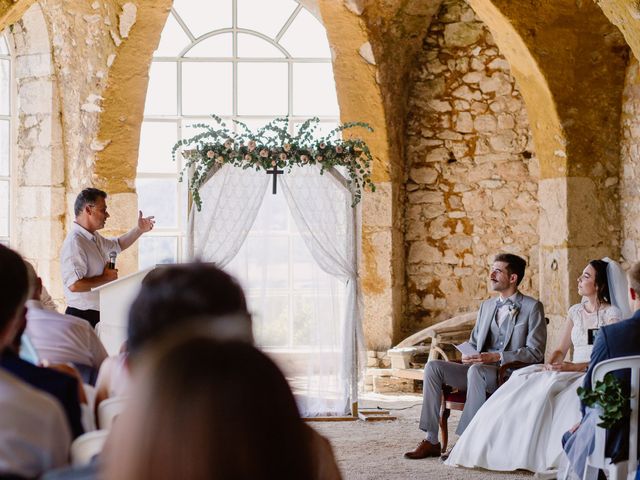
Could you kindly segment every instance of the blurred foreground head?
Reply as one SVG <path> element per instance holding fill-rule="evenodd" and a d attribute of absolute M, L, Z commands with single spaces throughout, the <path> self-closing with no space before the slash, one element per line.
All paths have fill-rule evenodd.
<path fill-rule="evenodd" d="M 198 325 L 209 328 L 213 337 L 221 339 L 231 339 L 252 342 L 251 323 L 243 290 L 235 279 L 212 264 L 202 263 L 193 263 L 159 267 L 150 272 L 144 279 L 139 293 L 130 308 L 128 328 L 128 348 L 131 358 L 135 361 L 139 352 L 171 331 L 181 330 L 191 325 Z"/>
<path fill-rule="evenodd" d="M 141 360 L 138 381 L 131 394 L 132 402 L 118 420 L 117 439 L 107 457 L 107 480 L 172 480 L 183 478 L 191 480 L 242 479 L 313 479 L 309 430 L 300 418 L 292 393 L 283 375 L 270 359 L 254 347 L 244 342 L 221 342 L 200 332 L 187 334 L 183 333 L 174 338 L 157 344 Z"/>

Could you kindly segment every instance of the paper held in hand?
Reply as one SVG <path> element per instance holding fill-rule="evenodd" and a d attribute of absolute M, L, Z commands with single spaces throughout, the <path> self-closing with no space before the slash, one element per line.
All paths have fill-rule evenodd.
<path fill-rule="evenodd" d="M 459 351 L 465 356 L 474 356 L 479 355 L 479 351 L 478 353 L 473 346 L 468 342 L 463 343 L 454 347 Z"/>

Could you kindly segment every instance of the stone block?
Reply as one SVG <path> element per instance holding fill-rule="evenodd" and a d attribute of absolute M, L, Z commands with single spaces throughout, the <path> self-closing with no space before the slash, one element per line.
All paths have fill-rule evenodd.
<path fill-rule="evenodd" d="M 455 48 L 467 47 L 476 43 L 482 38 L 484 33 L 483 24 L 476 22 L 455 22 L 457 23 L 446 24 L 444 32 L 444 39 L 446 47 Z"/>
<path fill-rule="evenodd" d="M 497 123 L 495 117 L 491 115 L 480 115 L 475 118 L 474 123 L 474 128 L 478 131 L 484 133 L 492 133 L 496 131 Z"/>
<path fill-rule="evenodd" d="M 390 227 L 392 224 L 392 207 L 393 203 L 392 192 L 392 187 L 390 182 L 376 182 L 376 192 L 372 194 L 365 194 L 362 203 L 362 222 L 368 226 Z"/>
<path fill-rule="evenodd" d="M 415 389 L 413 380 L 403 379 L 394 377 L 378 376 L 373 376 L 373 391 L 377 393 L 385 393 L 398 392 L 413 393 Z"/>
<path fill-rule="evenodd" d="M 471 114 L 467 112 L 459 112 L 455 119 L 455 127 L 458 132 L 467 133 L 474 131 L 474 123 Z"/>
<path fill-rule="evenodd" d="M 34 80 L 21 83 L 18 88 L 18 108 L 22 114 L 47 114 L 51 112 L 53 100 L 52 89 L 50 81 L 46 80 Z"/>
<path fill-rule="evenodd" d="M 64 187 L 30 186 L 21 186 L 17 189 L 16 212 L 18 218 L 26 218 L 51 219 L 64 215 L 65 210 L 64 199 Z"/>
<path fill-rule="evenodd" d="M 16 78 L 20 80 L 32 77 L 47 77 L 52 74 L 51 57 L 49 53 L 35 53 L 31 54 L 25 54 L 16 56 L 15 61 L 15 70 Z"/>
<path fill-rule="evenodd" d="M 412 243 L 409 249 L 408 260 L 409 263 L 433 263 L 441 261 L 443 257 L 442 253 L 436 248 L 431 246 L 423 241 L 421 242 L 416 242 Z"/>

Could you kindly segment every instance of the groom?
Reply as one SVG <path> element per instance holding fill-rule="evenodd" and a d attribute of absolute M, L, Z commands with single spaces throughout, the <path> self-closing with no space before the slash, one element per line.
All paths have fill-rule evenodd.
<path fill-rule="evenodd" d="M 461 434 L 486 400 L 487 394 L 493 393 L 497 387 L 497 376 L 500 365 L 511 362 L 539 363 L 543 361 L 546 343 L 546 325 L 542 303 L 520 293 L 517 288 L 524 276 L 527 261 L 515 255 L 503 253 L 495 256 L 490 275 L 491 290 L 498 292 L 499 296 L 485 301 L 480 306 L 476 324 L 471 334 L 469 342 L 479 354 L 462 357 L 462 364 L 436 360 L 428 362 L 424 371 L 423 402 L 419 428 L 426 432 L 426 437 L 414 451 L 405 453 L 405 458 L 418 459 L 441 455 L 441 447 L 438 440 L 439 416 L 443 386 L 448 385 L 466 391 L 466 402 L 456 433 Z"/>

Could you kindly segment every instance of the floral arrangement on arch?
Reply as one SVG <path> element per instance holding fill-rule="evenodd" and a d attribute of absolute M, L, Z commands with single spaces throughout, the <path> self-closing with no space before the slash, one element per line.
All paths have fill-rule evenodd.
<path fill-rule="evenodd" d="M 320 120 L 316 117 L 306 120 L 300 127 L 296 135 L 291 135 L 288 130 L 289 119 L 285 117 L 275 119 L 253 133 L 243 121 L 231 120 L 239 127 L 237 132 L 232 131 L 220 117 L 212 115 L 217 125 L 201 123 L 191 126 L 202 131 L 192 137 L 178 141 L 172 149 L 172 157 L 175 162 L 177 152 L 181 149 L 186 162 L 180 177 L 181 182 L 185 172 L 189 170 L 192 174 L 189 184 L 189 189 L 196 207 L 200 210 L 202 203 L 199 193 L 200 188 L 206 180 L 210 171 L 227 163 L 245 169 L 251 168 L 269 170 L 275 168 L 287 168 L 290 172 L 293 166 L 318 165 L 322 175 L 326 169 L 337 166 L 345 167 L 348 176 L 347 181 L 353 195 L 352 207 L 361 201 L 363 188 L 369 188 L 373 193 L 376 187 L 371 180 L 372 155 L 365 141 L 359 138 L 342 139 L 337 136 L 342 131 L 358 127 L 373 131 L 368 124 L 361 122 L 348 122 L 340 125 L 321 138 L 314 134 Z"/>

